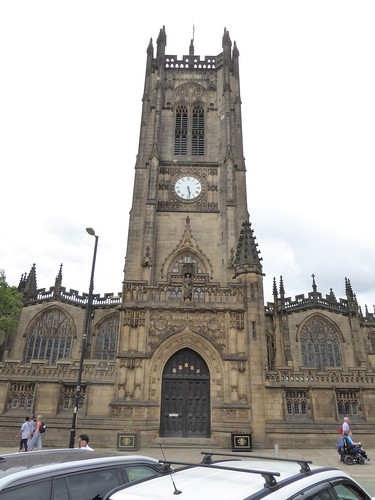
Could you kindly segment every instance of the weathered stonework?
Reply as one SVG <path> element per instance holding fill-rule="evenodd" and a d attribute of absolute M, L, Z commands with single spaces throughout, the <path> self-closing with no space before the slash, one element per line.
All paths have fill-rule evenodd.
<path fill-rule="evenodd" d="M 243 153 L 238 49 L 224 30 L 221 55 L 196 57 L 193 45 L 182 59 L 165 54 L 166 36 L 164 27 L 158 36 L 156 58 L 152 43 L 148 46 L 139 147 L 135 169 L 134 194 L 130 218 L 122 295 L 95 295 L 90 313 L 83 369 L 77 432 L 87 432 L 96 447 L 116 446 L 117 432 L 138 430 L 144 444 L 160 437 L 210 437 L 215 442 L 229 446 L 232 431 L 253 432 L 253 446 L 316 446 L 316 433 L 324 434 L 327 445 L 335 445 L 339 422 L 348 413 L 357 436 L 368 445 L 375 445 L 373 430 L 375 410 L 375 315 L 360 310 L 349 280 L 345 278 L 346 298 L 337 300 L 332 291 L 324 297 L 317 289 L 314 275 L 308 296 L 286 297 L 283 280 L 274 285 L 274 302 L 264 305 L 262 264 L 247 209 L 246 168 Z M 24 306 L 12 345 L 4 346 L 0 374 L 0 423 L 11 436 L 26 412 L 42 413 L 48 423 L 45 444 L 67 446 L 80 359 L 87 296 L 62 287 L 62 268 L 50 290 L 37 290 L 35 265 L 28 276 L 21 279 L 20 288 L 24 295 Z M 200 191 L 192 195 L 187 178 L 199 180 Z M 180 180 L 185 178 L 187 193 L 180 193 Z"/>

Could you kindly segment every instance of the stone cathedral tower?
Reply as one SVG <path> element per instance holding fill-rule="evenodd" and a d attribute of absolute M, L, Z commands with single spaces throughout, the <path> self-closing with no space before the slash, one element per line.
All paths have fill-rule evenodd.
<path fill-rule="evenodd" d="M 130 218 L 121 310 L 116 396 L 116 401 L 112 404 L 113 414 L 137 425 L 152 436 L 171 437 L 221 437 L 236 429 L 248 430 L 256 427 L 259 440 L 263 437 L 263 369 L 266 358 L 266 343 L 262 336 L 264 320 L 263 278 L 261 260 L 249 218 L 246 195 L 246 171 L 243 152 L 239 71 L 239 51 L 225 28 L 222 40 L 222 54 L 202 58 L 195 55 L 192 40 L 187 54 L 180 61 L 175 55 L 166 55 L 167 36 L 163 26 L 156 41 L 156 58 L 152 41 L 148 47 L 138 156 L 135 169 L 134 192 Z"/>
<path fill-rule="evenodd" d="M 316 434 L 322 435 L 327 446 L 336 446 L 339 422 L 348 415 L 358 438 L 369 446 L 375 444 L 375 315 L 366 308 L 363 313 L 349 279 L 345 278 L 345 298 L 337 299 L 333 290 L 323 296 L 312 273 L 312 291 L 292 298 L 287 295 L 283 277 L 273 285 L 273 301 L 264 305 L 262 264 L 247 210 L 246 173 L 243 150 L 239 72 L 239 51 L 224 29 L 221 54 L 202 58 L 194 54 L 193 41 L 183 59 L 166 54 L 166 31 L 162 27 L 155 46 L 148 45 L 140 133 L 122 294 L 94 295 L 91 305 L 86 295 L 63 286 L 62 264 L 50 289 L 37 288 L 36 264 L 22 277 L 18 288 L 23 297 L 23 306 L 14 338 L 0 341 L 0 420 L 6 445 L 12 445 L 21 418 L 28 413 L 42 414 L 49 427 L 43 442 L 47 446 L 67 446 L 81 358 L 83 362 L 77 429 L 95 436 L 95 447 L 114 447 L 120 430 L 140 431 L 142 444 L 158 444 L 158 440 L 178 439 L 189 445 L 189 439 L 211 438 L 207 444 L 229 446 L 232 431 L 252 434 L 254 447 L 279 445 L 301 447 L 316 446 Z M 83 345 L 86 308 L 90 307 L 87 336 Z"/>

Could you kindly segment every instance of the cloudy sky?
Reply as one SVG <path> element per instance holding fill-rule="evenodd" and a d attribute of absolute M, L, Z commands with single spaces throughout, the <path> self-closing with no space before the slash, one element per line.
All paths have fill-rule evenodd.
<path fill-rule="evenodd" d="M 88 290 L 94 241 L 84 229 L 91 225 L 99 236 L 95 283 L 95 293 L 121 292 L 135 160 L 137 154 L 147 46 L 151 37 L 155 41 L 163 24 L 167 34 L 167 55 L 186 55 L 195 25 L 195 54 L 202 56 L 220 54 L 224 27 L 239 48 L 244 146 L 247 170 L 248 208 L 265 269 L 265 301 L 272 300 L 272 278 L 283 275 L 287 296 L 310 292 L 313 272 L 319 289 L 325 295 L 332 288 L 337 297 L 345 298 L 344 279 L 348 276 L 361 306 L 375 304 L 374 170 L 375 162 L 375 2 L 371 0 L 328 0 L 190 1 L 182 5 L 173 1 L 143 2 L 79 0 L 54 1 L 4 0 L 0 3 L 0 146 L 1 209 L 0 265 L 10 285 L 18 285 L 20 276 L 36 264 L 39 289 L 52 287 L 61 262 L 63 266 L 63 286 L 83 292 Z"/>

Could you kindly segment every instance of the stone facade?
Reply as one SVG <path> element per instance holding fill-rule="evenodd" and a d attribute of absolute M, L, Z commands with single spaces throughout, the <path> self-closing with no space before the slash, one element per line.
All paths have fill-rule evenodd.
<path fill-rule="evenodd" d="M 144 444 L 167 438 L 210 438 L 213 443 L 228 445 L 233 431 L 252 432 L 254 447 L 279 445 L 316 446 L 316 431 L 325 435 L 327 444 L 335 445 L 339 423 L 345 414 L 350 416 L 361 441 L 374 445 L 375 373 L 375 319 L 372 313 L 361 311 L 349 280 L 345 278 L 346 298 L 337 300 L 332 291 L 323 298 L 312 276 L 312 291 L 293 300 L 285 295 L 283 279 L 274 284 L 274 302 L 264 305 L 262 261 L 247 211 L 246 170 L 243 154 L 238 50 L 225 29 L 222 41 L 223 52 L 216 56 L 196 57 L 192 41 L 188 54 L 181 59 L 165 54 L 166 34 L 163 27 L 158 35 L 156 57 L 152 42 L 148 45 L 139 148 L 135 169 L 133 202 L 130 217 L 122 296 L 95 296 L 91 307 L 82 378 L 82 386 L 77 427 L 95 436 L 96 446 L 116 446 L 117 431 L 139 431 Z M 25 412 L 42 413 L 49 424 L 46 443 L 67 446 L 78 371 L 87 297 L 62 287 L 62 268 L 49 291 L 36 289 L 36 266 L 20 280 L 20 289 L 24 294 L 24 306 L 12 345 L 3 346 L 3 360 L 0 366 L 1 425 L 16 426 Z"/>

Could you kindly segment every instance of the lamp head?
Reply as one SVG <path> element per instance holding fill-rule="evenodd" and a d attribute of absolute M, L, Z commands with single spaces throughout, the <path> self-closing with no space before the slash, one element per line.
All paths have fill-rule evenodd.
<path fill-rule="evenodd" d="M 90 235 L 95 236 L 95 232 L 94 229 L 89 227 L 90 228 L 86 228 L 87 233 Z"/>

